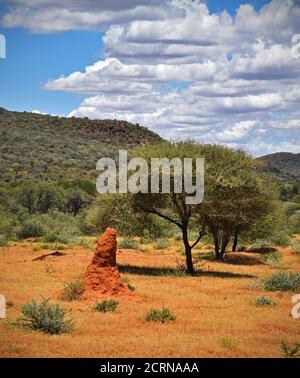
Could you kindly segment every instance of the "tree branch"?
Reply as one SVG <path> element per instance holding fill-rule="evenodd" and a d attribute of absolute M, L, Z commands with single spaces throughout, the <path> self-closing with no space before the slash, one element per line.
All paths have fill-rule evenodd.
<path fill-rule="evenodd" d="M 182 229 L 182 224 L 173 219 L 166 215 L 161 213 L 158 211 L 154 209 L 150 210 L 149 211 L 149 212 L 158 216 L 176 225 L 181 229 Z"/>
<path fill-rule="evenodd" d="M 206 222 L 204 222 L 202 226 L 202 228 L 196 241 L 191 245 L 191 249 L 192 249 L 197 245 L 204 235 L 206 231 L 205 230 L 206 226 Z"/>

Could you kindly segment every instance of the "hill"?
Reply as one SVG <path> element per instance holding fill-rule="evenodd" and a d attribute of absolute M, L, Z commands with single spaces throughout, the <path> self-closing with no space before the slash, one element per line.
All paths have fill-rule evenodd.
<path fill-rule="evenodd" d="M 102 157 L 115 157 L 119 148 L 128 149 L 141 144 L 153 143 L 162 140 L 159 136 L 146 128 L 123 121 L 111 120 L 90 120 L 86 118 L 68 118 L 22 112 L 13 112 L 0 108 L 0 135 L 1 139 L 0 152 L 0 180 L 6 182 L 14 182 L 26 179 L 51 180 L 59 180 L 72 177 L 84 176 L 91 177 L 96 175 L 95 166 L 98 159 Z"/>
<path fill-rule="evenodd" d="M 265 170 L 269 173 L 278 178 L 282 181 L 286 181 L 295 182 L 300 180 L 300 154 L 296 154 L 285 152 L 279 152 L 281 153 L 276 153 L 263 156 L 258 159 L 264 163 L 265 163 Z"/>

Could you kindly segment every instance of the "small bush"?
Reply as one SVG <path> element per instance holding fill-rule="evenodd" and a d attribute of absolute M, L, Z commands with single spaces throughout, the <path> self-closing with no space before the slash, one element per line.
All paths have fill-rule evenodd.
<path fill-rule="evenodd" d="M 281 265 L 282 253 L 278 251 L 266 255 L 263 259 L 263 260 L 265 263 L 274 267 L 280 267 Z"/>
<path fill-rule="evenodd" d="M 275 303 L 271 298 L 264 296 L 259 296 L 255 298 L 255 305 L 260 306 L 266 306 L 275 305 Z"/>
<path fill-rule="evenodd" d="M 73 327 L 73 320 L 65 320 L 66 310 L 62 308 L 57 304 L 50 304 L 49 299 L 45 299 L 40 303 L 33 299 L 26 304 L 22 307 L 21 311 L 23 316 L 17 319 L 17 324 L 30 329 L 50 334 L 56 334 L 67 333 L 71 331 Z"/>
<path fill-rule="evenodd" d="M 135 291 L 135 287 L 131 284 L 128 278 L 124 278 L 123 281 L 129 289 L 129 290 L 134 291 Z"/>
<path fill-rule="evenodd" d="M 288 234 L 285 230 L 281 231 L 278 231 L 273 233 L 267 238 L 256 239 L 251 242 L 253 242 L 253 246 L 257 247 L 261 247 L 272 246 L 272 247 L 277 246 L 287 247 L 290 243 L 290 238 Z"/>
<path fill-rule="evenodd" d="M 0 235 L 0 247 L 4 247 L 8 245 L 8 240 L 7 236 L 4 235 Z"/>
<path fill-rule="evenodd" d="M 14 307 L 15 303 L 12 301 L 8 300 L 6 303 L 7 308 L 9 308 Z"/>
<path fill-rule="evenodd" d="M 74 234 L 68 230 L 66 229 L 62 229 L 62 230 L 58 232 L 55 230 L 47 232 L 47 233 L 43 238 L 46 243 L 53 243 L 72 244 L 74 240 Z"/>
<path fill-rule="evenodd" d="M 82 280 L 80 279 L 76 279 L 66 284 L 64 288 L 63 292 L 60 297 L 63 300 L 68 301 L 72 301 L 77 300 L 81 297 L 80 296 L 84 290 L 84 284 Z"/>
<path fill-rule="evenodd" d="M 181 233 L 177 233 L 174 235 L 174 239 L 177 241 L 181 241 L 182 239 L 182 234 Z"/>
<path fill-rule="evenodd" d="M 51 245 L 50 247 L 48 244 L 44 244 L 40 246 L 41 249 L 46 250 L 51 249 Z"/>
<path fill-rule="evenodd" d="M 148 322 L 158 322 L 163 323 L 171 321 L 173 321 L 177 318 L 176 317 L 168 308 L 162 308 L 161 310 L 153 309 L 152 309 L 146 314 L 145 319 Z"/>
<path fill-rule="evenodd" d="M 23 239 L 31 237 L 38 237 L 43 236 L 44 232 L 44 229 L 41 224 L 37 221 L 33 219 L 26 220 L 16 231 L 17 236 L 19 239 Z"/>
<path fill-rule="evenodd" d="M 222 337 L 220 341 L 220 343 L 221 347 L 226 348 L 231 350 L 235 349 L 236 345 L 235 340 L 230 337 Z"/>
<path fill-rule="evenodd" d="M 105 300 L 101 302 L 96 303 L 96 304 L 93 308 L 94 311 L 99 312 L 105 313 L 108 312 L 114 312 L 116 309 L 119 303 L 118 301 L 112 299 L 110 300 Z"/>
<path fill-rule="evenodd" d="M 146 244 L 151 243 L 151 235 L 149 230 L 148 229 L 144 229 L 141 237 L 140 238 L 140 243 L 142 244 Z"/>
<path fill-rule="evenodd" d="M 151 243 L 151 239 L 147 238 L 146 239 L 143 235 L 141 238 L 140 236 L 140 244 L 147 244 Z"/>
<path fill-rule="evenodd" d="M 247 251 L 247 247 L 245 246 L 241 246 L 239 247 L 238 248 L 238 252 L 242 252 Z"/>
<path fill-rule="evenodd" d="M 128 238 L 126 238 L 122 240 L 119 245 L 119 248 L 124 249 L 138 249 L 139 247 L 137 242 L 132 239 Z"/>
<path fill-rule="evenodd" d="M 80 238 L 79 241 L 79 245 L 87 249 L 93 249 L 94 247 L 94 243 L 89 240 L 88 240 L 84 238 Z"/>
<path fill-rule="evenodd" d="M 287 231 L 286 230 L 282 230 L 274 234 L 272 240 L 274 245 L 278 246 L 287 247 L 290 243 L 290 238 Z"/>
<path fill-rule="evenodd" d="M 263 288 L 263 284 L 261 280 L 256 279 L 254 280 L 249 281 L 243 286 L 247 289 L 252 290 L 262 290 Z"/>
<path fill-rule="evenodd" d="M 277 272 L 266 278 L 262 280 L 263 286 L 264 289 L 268 291 L 295 291 L 300 290 L 300 273 L 293 272 L 287 273 L 289 272 Z"/>
<path fill-rule="evenodd" d="M 34 252 L 37 252 L 41 250 L 41 248 L 36 246 L 32 248 L 33 253 Z"/>
<path fill-rule="evenodd" d="M 48 264 L 45 266 L 45 272 L 48 274 L 50 274 L 54 272 L 55 270 L 53 266 L 54 265 Z"/>
<path fill-rule="evenodd" d="M 55 245 L 55 250 L 61 251 L 66 249 L 66 247 L 62 245 Z"/>
<path fill-rule="evenodd" d="M 168 247 L 169 245 L 169 244 L 168 240 L 161 238 L 162 239 L 158 239 L 154 245 L 154 248 L 160 250 L 160 249 L 164 249 Z"/>
<path fill-rule="evenodd" d="M 294 243 L 292 247 L 293 247 L 293 254 L 298 255 L 300 255 L 300 243 Z"/>
<path fill-rule="evenodd" d="M 281 349 L 285 357 L 292 358 L 300 357 L 300 344 L 296 343 L 292 346 L 289 346 L 287 342 L 287 341 L 282 340 L 281 343 Z"/>
<path fill-rule="evenodd" d="M 174 275 L 177 276 L 182 276 L 186 275 L 186 262 L 184 261 L 178 261 L 176 265 L 176 274 L 174 271 Z M 197 264 L 198 260 L 196 263 Z"/>

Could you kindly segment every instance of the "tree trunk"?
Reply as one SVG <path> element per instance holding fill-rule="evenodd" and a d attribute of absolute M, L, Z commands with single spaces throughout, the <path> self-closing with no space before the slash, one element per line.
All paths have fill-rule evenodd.
<path fill-rule="evenodd" d="M 229 242 L 229 238 L 225 237 L 223 237 L 221 248 L 220 254 L 221 256 L 221 261 L 223 261 L 223 257 L 226 251 L 227 246 Z"/>
<path fill-rule="evenodd" d="M 215 250 L 215 256 L 217 260 L 222 260 L 222 258 L 221 254 L 219 250 Z"/>
<path fill-rule="evenodd" d="M 233 244 L 232 248 L 232 252 L 236 252 L 238 243 L 238 231 L 236 230 L 235 232 Z"/>
<path fill-rule="evenodd" d="M 214 242 L 215 256 L 217 260 L 221 260 L 220 250 L 219 239 L 217 235 L 214 235 Z"/>
<path fill-rule="evenodd" d="M 186 262 L 187 272 L 191 274 L 195 273 L 194 272 L 194 270 L 192 258 L 192 250 L 188 240 L 188 234 L 187 227 L 183 226 L 182 231 L 184 247 L 185 247 Z"/>

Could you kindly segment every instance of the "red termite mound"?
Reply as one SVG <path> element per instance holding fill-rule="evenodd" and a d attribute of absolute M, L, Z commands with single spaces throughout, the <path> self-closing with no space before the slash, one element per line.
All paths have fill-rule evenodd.
<path fill-rule="evenodd" d="M 107 228 L 102 236 L 98 240 L 96 250 L 91 262 L 87 268 L 84 279 L 85 289 L 83 295 L 84 298 L 101 298 L 105 296 L 132 295 L 127 286 L 123 282 L 116 265 L 116 253 L 117 249 L 116 232 L 114 228 Z"/>

